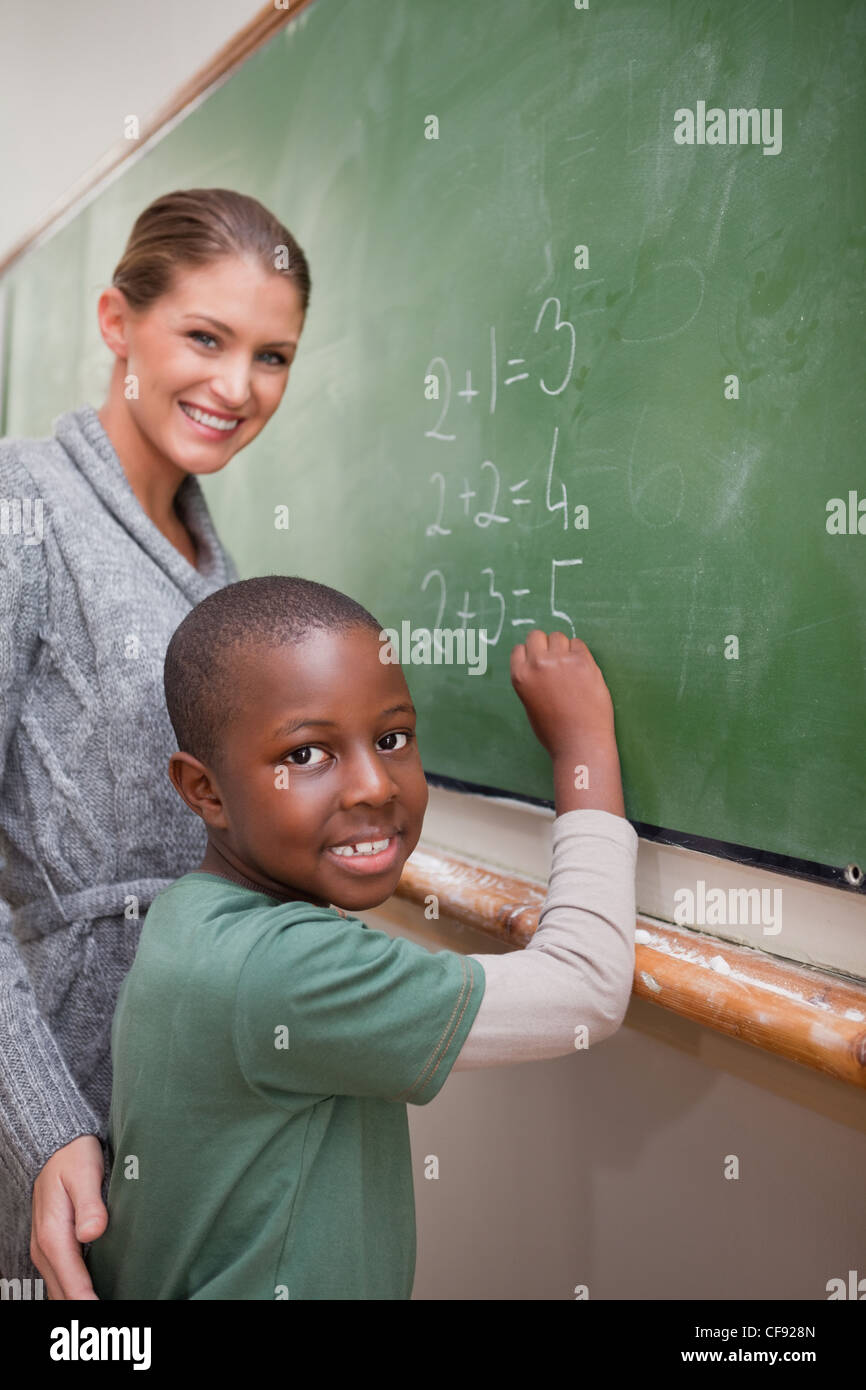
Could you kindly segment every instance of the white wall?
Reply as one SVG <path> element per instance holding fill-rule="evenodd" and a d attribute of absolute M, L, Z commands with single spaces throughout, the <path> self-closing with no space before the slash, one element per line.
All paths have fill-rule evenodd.
<path fill-rule="evenodd" d="M 48 213 L 54 203 L 123 136 L 123 118 L 134 113 L 142 124 L 263 7 L 262 0 L 155 0 L 139 4 L 109 0 L 49 0 L 36 4 L 23 0 L 0 0 L 0 241 L 0 259 Z"/>

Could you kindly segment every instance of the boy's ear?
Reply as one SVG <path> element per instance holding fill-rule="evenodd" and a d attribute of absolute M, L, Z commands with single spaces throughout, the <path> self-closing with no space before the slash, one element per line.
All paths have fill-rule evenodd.
<path fill-rule="evenodd" d="M 175 788 L 186 803 L 206 824 L 215 828 L 228 829 L 222 799 L 211 772 L 202 762 L 186 752 L 178 751 L 171 755 L 169 761 L 169 775 Z"/>

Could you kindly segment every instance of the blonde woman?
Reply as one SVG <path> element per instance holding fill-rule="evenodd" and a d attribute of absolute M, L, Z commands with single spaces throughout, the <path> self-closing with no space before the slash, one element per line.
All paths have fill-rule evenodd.
<path fill-rule="evenodd" d="M 177 797 L 166 771 L 175 743 L 164 701 L 162 671 L 167 642 L 182 619 L 204 597 L 239 577 L 216 533 L 198 478 L 221 470 L 261 432 L 281 402 L 305 319 L 311 284 L 307 259 L 287 229 L 260 202 L 230 190 L 175 191 L 156 200 L 137 218 L 111 284 L 97 303 L 101 333 L 115 359 L 106 400 L 98 411 L 88 404 L 57 417 L 52 438 L 0 440 L 0 491 L 14 522 L 0 538 L 0 850 L 0 1276 L 42 1280 L 51 1299 L 95 1298 L 81 1249 L 106 1229 L 107 1127 L 111 1090 L 110 1028 L 117 992 L 132 963 L 143 917 L 156 894 L 202 861 L 206 830 Z"/>

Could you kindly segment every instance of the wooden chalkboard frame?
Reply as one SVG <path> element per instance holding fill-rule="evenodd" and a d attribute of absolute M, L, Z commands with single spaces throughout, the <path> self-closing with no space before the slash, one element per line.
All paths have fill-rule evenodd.
<path fill-rule="evenodd" d="M 697 1023 L 862 1088 L 866 1085 L 866 989 L 862 981 L 781 959 L 751 947 L 737 946 L 699 931 L 678 928 L 638 915 L 635 925 L 646 936 L 635 944 L 634 994 Z M 475 929 L 515 949 L 525 948 L 535 933 L 546 893 L 545 886 L 452 854 L 422 841 L 407 861 L 395 895 L 423 907 L 431 893 L 437 897 L 439 916 Z"/>

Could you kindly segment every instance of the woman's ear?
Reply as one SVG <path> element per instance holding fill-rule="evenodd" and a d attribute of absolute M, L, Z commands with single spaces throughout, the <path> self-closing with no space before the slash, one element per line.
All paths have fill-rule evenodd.
<path fill-rule="evenodd" d="M 129 354 L 127 335 L 127 321 L 129 310 L 124 294 L 116 286 L 111 286 L 102 292 L 98 300 L 97 313 L 100 331 L 106 346 L 119 358 L 125 361 Z"/>
<path fill-rule="evenodd" d="M 228 829 L 221 794 L 212 772 L 200 761 L 186 752 L 178 751 L 171 755 L 169 761 L 169 775 L 176 790 L 188 806 L 210 827 Z"/>

